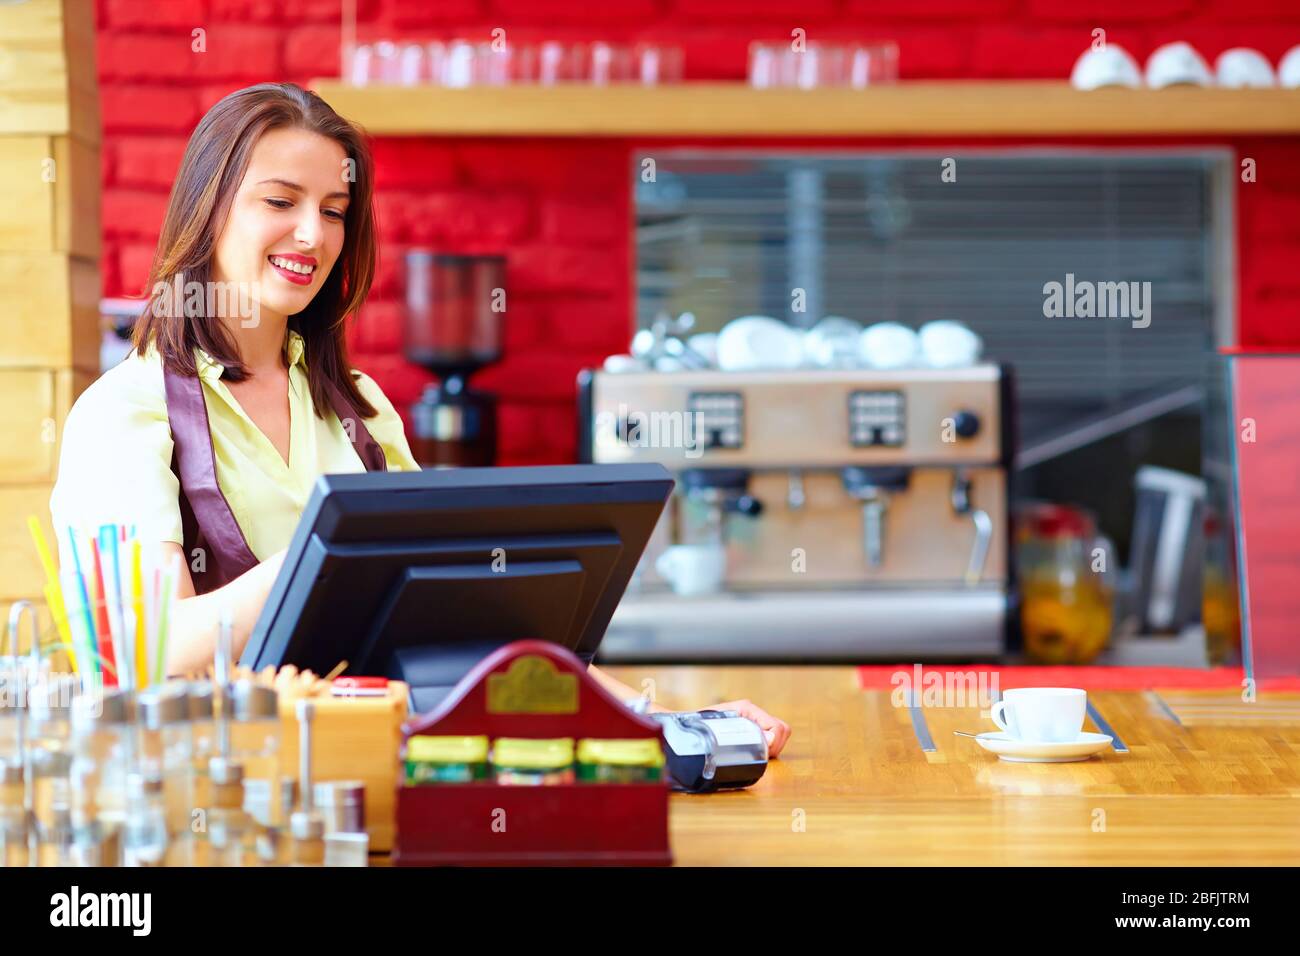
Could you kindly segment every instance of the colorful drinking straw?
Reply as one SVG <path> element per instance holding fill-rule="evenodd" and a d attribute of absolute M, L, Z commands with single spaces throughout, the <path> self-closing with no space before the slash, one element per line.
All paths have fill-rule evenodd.
<path fill-rule="evenodd" d="M 113 637 L 108 615 L 103 572 L 103 563 L 97 538 L 90 538 L 93 579 L 96 590 L 95 617 L 98 633 L 99 653 L 105 673 L 105 686 L 118 687 L 117 668 L 118 659 L 113 646 Z"/>
<path fill-rule="evenodd" d="M 174 582 L 178 582 L 178 555 L 174 555 L 163 575 L 161 588 L 157 654 L 155 669 L 155 680 L 161 684 L 164 676 L 165 655 L 169 623 L 169 611 L 173 596 Z"/>
<path fill-rule="evenodd" d="M 81 605 L 81 616 L 88 655 L 87 676 L 98 676 L 101 670 L 96 646 L 97 640 L 93 613 L 87 586 L 86 576 L 82 571 L 76 534 L 70 526 L 67 531 L 74 568 L 74 574 Z"/>
<path fill-rule="evenodd" d="M 38 518 L 34 515 L 28 515 L 28 526 L 46 577 L 44 591 L 49 609 L 61 641 L 66 650 L 74 673 L 80 673 L 76 652 L 74 647 L 58 572 Z"/>
<path fill-rule="evenodd" d="M 120 566 L 118 547 L 118 527 L 115 523 L 101 526 L 99 534 L 100 553 L 105 585 L 104 590 L 106 612 L 108 616 L 111 642 L 115 661 L 115 669 L 119 685 L 125 689 L 131 689 L 134 673 L 131 658 L 131 645 L 127 638 L 123 609 Z"/>
<path fill-rule="evenodd" d="M 146 687 L 149 683 L 148 672 L 147 640 L 143 583 L 141 542 L 133 533 L 133 539 L 130 543 L 132 608 L 135 616 L 134 636 L 137 680 L 140 688 Z"/>

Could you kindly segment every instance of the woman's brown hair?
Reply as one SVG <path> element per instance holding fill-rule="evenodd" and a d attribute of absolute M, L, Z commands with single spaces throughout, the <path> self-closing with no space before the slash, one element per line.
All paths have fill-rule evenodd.
<path fill-rule="evenodd" d="M 375 269 L 375 225 L 372 205 L 373 162 L 363 134 L 314 93 L 290 83 L 263 83 L 227 94 L 206 113 L 190 138 L 171 193 L 149 279 L 150 305 L 134 325 L 132 348 L 143 358 L 152 340 L 167 368 L 175 374 L 198 375 L 193 348 L 200 347 L 225 368 L 223 377 L 238 383 L 249 375 L 225 326 L 205 308 L 160 301 L 159 289 L 170 289 L 178 276 L 209 289 L 216 243 L 257 141 L 268 130 L 299 127 L 340 143 L 347 157 L 350 186 L 342 249 L 333 270 L 305 310 L 289 317 L 288 325 L 303 336 L 310 389 L 316 414 L 323 419 L 331 408 L 327 383 L 333 382 L 363 418 L 373 417 L 378 411 L 361 395 L 349 371 L 343 325 L 367 297 Z"/>

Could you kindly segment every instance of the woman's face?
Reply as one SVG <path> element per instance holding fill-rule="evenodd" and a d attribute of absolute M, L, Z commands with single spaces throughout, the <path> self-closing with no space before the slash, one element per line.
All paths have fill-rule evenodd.
<path fill-rule="evenodd" d="M 349 199 L 345 150 L 340 144 L 316 133 L 292 127 L 266 131 L 255 145 L 244 177 L 238 188 L 216 246 L 213 272 L 215 281 L 240 284 L 238 299 L 228 297 L 226 301 L 256 301 L 261 317 L 287 317 L 305 309 L 326 280 L 343 247 L 344 221 Z"/>

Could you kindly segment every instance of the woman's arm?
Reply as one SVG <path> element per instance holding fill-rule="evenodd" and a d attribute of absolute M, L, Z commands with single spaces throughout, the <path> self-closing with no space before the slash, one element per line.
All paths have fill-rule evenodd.
<path fill-rule="evenodd" d="M 732 710 L 758 724 L 765 732 L 768 739 L 769 757 L 776 757 L 783 749 L 791 734 L 791 728 L 786 722 L 773 716 L 748 700 L 736 700 L 713 705 L 701 709 L 716 710 Z M 607 690 L 625 703 L 643 696 L 633 688 L 604 673 L 594 665 L 588 665 L 588 673 Z M 647 709 L 651 712 L 669 712 L 667 708 L 651 703 Z"/>
<path fill-rule="evenodd" d="M 627 703 L 644 696 L 632 687 L 619 681 L 591 664 L 588 668 L 588 674 L 592 677 L 606 690 L 623 702 Z M 647 709 L 650 712 L 656 712 L 667 713 L 668 709 L 651 702 Z"/>
<path fill-rule="evenodd" d="M 228 584 L 203 595 L 196 595 L 181 545 L 166 541 L 162 546 L 164 566 L 175 555 L 180 556 L 179 600 L 174 607 L 167 648 L 167 672 L 173 674 L 202 669 L 213 662 L 222 610 L 229 607 L 232 615 L 232 663 L 236 661 L 248 640 L 281 566 L 287 549 L 268 558 Z"/>

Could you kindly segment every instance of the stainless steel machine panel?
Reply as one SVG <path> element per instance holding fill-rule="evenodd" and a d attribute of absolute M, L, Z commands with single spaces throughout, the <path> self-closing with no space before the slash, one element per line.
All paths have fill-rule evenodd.
<path fill-rule="evenodd" d="M 919 369 L 893 372 L 843 370 L 749 372 L 597 373 L 592 386 L 592 455 L 595 462 L 655 461 L 676 469 L 699 467 L 829 467 L 902 464 L 993 464 L 1001 460 L 1000 370 L 991 364 L 956 370 Z"/>
<path fill-rule="evenodd" d="M 837 661 L 871 659 L 914 660 L 924 656 L 997 657 L 1003 649 L 1007 605 L 1005 593 L 994 587 L 972 590 L 935 589 L 876 592 L 778 592 L 762 595 L 727 594 L 686 599 L 669 594 L 647 595 L 623 602 L 617 609 L 598 652 L 601 661 Z"/>

